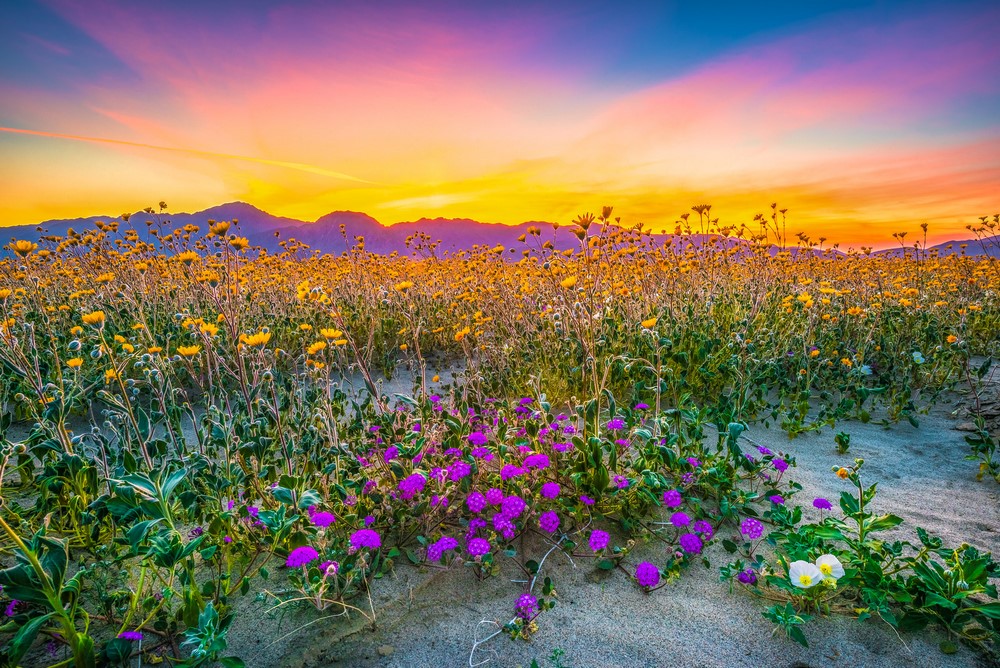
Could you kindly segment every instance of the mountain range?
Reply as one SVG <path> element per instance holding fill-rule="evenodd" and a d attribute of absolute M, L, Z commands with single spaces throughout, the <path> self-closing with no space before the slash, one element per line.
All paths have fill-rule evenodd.
<path fill-rule="evenodd" d="M 572 233 L 573 226 L 563 225 L 552 234 L 550 223 L 531 221 L 516 225 L 480 222 L 469 219 L 423 218 L 415 221 L 385 225 L 365 213 L 349 211 L 335 211 L 312 221 L 276 216 L 245 202 L 231 202 L 192 213 L 149 213 L 143 210 L 129 215 L 127 224 L 122 216 L 93 216 L 80 218 L 48 220 L 36 225 L 13 226 L 0 229 L 0 239 L 15 238 L 36 241 L 44 235 L 64 236 L 70 228 L 79 231 L 93 228 L 98 221 L 125 223 L 144 234 L 147 220 L 152 220 L 167 231 L 193 224 L 207 232 L 208 221 L 239 221 L 230 231 L 246 237 L 254 244 L 275 253 L 283 249 L 281 244 L 293 238 L 322 253 L 339 254 L 354 246 L 356 237 L 364 237 L 366 250 L 380 254 L 409 254 L 413 250 L 406 245 L 407 238 L 418 233 L 426 234 L 430 242 L 438 242 L 437 253 L 469 250 L 477 246 L 520 248 L 517 239 L 533 225 L 543 228 L 544 239 L 551 240 L 557 250 L 579 247 L 578 241 Z M 974 239 L 947 241 L 928 248 L 944 256 L 965 251 L 965 255 L 1000 257 L 1000 235 L 982 243 Z M 901 256 L 904 250 L 895 248 L 875 252 L 887 256 Z M 685 242 L 704 243 L 706 236 L 685 237 Z M 674 235 L 656 234 L 652 237 L 660 243 Z M 733 238 L 726 243 L 737 244 L 744 243 Z"/>

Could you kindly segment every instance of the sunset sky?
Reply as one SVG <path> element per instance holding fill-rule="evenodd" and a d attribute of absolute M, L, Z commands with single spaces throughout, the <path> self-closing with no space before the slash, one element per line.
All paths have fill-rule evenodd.
<path fill-rule="evenodd" d="M 997 2 L 706 3 L 568 3 L 216 2 L 0 2 L 0 225 L 31 224 L 47 219 L 133 211 L 166 199 L 173 211 L 192 211 L 238 199 L 273 213 L 311 220 L 333 210 L 363 211 L 386 223 L 440 216 L 513 224 L 533 220 L 569 222 L 576 214 L 613 204 L 625 222 L 667 227 L 694 204 L 709 203 L 725 223 L 748 222 L 775 201 L 790 209 L 789 228 L 849 244 L 891 245 L 891 233 L 930 222 L 933 239 L 968 236 L 963 227 L 1000 210 L 1000 8 Z"/>

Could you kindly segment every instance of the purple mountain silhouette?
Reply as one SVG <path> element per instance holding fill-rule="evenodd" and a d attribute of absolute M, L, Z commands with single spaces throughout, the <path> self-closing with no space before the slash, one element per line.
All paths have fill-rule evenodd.
<path fill-rule="evenodd" d="M 495 223 L 485 223 L 469 219 L 424 218 L 414 221 L 385 225 L 365 213 L 349 211 L 335 211 L 312 221 L 276 216 L 245 202 L 232 202 L 191 213 L 162 213 L 141 211 L 129 214 L 126 222 L 123 216 L 93 216 L 81 218 L 49 220 L 39 224 L 3 228 L 0 232 L 0 241 L 12 238 L 37 240 L 44 236 L 65 236 L 70 228 L 78 232 L 93 228 L 97 221 L 119 221 L 121 229 L 133 228 L 142 235 L 146 233 L 149 221 L 167 231 L 193 224 L 207 231 L 208 221 L 238 221 L 232 232 L 245 236 L 254 244 L 273 252 L 281 252 L 293 239 L 321 253 L 340 254 L 355 246 L 359 236 L 364 238 L 366 250 L 374 253 L 410 255 L 434 252 L 437 256 L 478 247 L 504 246 L 515 254 L 524 247 L 517 239 L 533 224 L 542 230 L 541 241 L 550 241 L 559 250 L 578 247 L 578 242 L 567 224 L 554 231 L 550 223 L 532 221 L 512 226 Z M 1000 236 L 981 241 L 975 239 L 949 241 L 933 246 L 941 256 L 963 253 L 970 256 L 1000 257 Z M 707 235 L 683 237 L 683 243 L 699 246 L 707 242 Z M 887 249 L 875 253 L 889 257 L 902 256 L 903 249 Z M 658 244 L 668 242 L 674 235 L 656 234 L 650 237 Z M 747 245 L 739 239 L 726 239 L 723 243 L 728 247 Z M 802 249 L 791 249 L 795 255 Z M 842 255 L 837 250 L 832 255 Z"/>

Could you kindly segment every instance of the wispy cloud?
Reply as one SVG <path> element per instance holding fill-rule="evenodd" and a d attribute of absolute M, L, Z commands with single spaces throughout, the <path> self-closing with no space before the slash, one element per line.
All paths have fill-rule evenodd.
<path fill-rule="evenodd" d="M 216 152 L 198 149 L 164 146 L 109 138 L 93 137 L 0 126 L 0 132 L 95 143 L 172 152 L 202 157 L 242 161 L 294 170 L 338 179 L 374 185 L 374 182 L 313 165 L 295 162 Z"/>

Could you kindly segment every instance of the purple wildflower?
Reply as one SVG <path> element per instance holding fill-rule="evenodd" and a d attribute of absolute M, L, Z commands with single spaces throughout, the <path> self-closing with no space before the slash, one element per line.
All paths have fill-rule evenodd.
<path fill-rule="evenodd" d="M 539 453 L 534 453 L 525 458 L 524 465 L 528 468 L 533 468 L 542 469 L 547 468 L 550 464 L 550 460 L 547 455 Z"/>
<path fill-rule="evenodd" d="M 558 529 L 560 521 L 558 514 L 554 511 L 548 511 L 540 515 L 539 520 L 539 524 L 540 528 L 548 533 L 553 533 Z"/>
<path fill-rule="evenodd" d="M 466 504 L 470 511 L 474 513 L 479 513 L 487 506 L 487 498 L 479 492 L 473 492 L 466 498 Z"/>
<path fill-rule="evenodd" d="M 756 573 L 753 569 L 749 568 L 742 571 L 737 575 L 737 580 L 742 583 L 748 585 L 755 585 L 757 581 L 757 577 Z"/>
<path fill-rule="evenodd" d="M 821 497 L 816 499 L 812 502 L 814 507 L 820 510 L 832 510 L 832 505 L 830 501 Z"/>
<path fill-rule="evenodd" d="M 640 585 L 644 587 L 649 588 L 656 586 L 660 580 L 660 573 L 658 568 L 653 564 L 649 562 L 642 562 L 637 565 L 635 577 Z"/>
<path fill-rule="evenodd" d="M 776 458 L 771 462 L 778 471 L 783 473 L 788 469 L 789 465 L 784 459 Z"/>
<path fill-rule="evenodd" d="M 686 513 L 682 512 L 676 512 L 671 516 L 670 521 L 673 526 L 678 528 L 687 526 L 691 523 L 691 519 Z"/>
<path fill-rule="evenodd" d="M 601 530 L 594 529 L 589 538 L 589 545 L 591 550 L 595 552 L 603 550 L 609 544 L 609 534 Z"/>
<path fill-rule="evenodd" d="M 439 539 L 427 547 L 427 557 L 429 561 L 436 562 L 440 561 L 445 551 L 457 549 L 458 545 L 458 541 L 454 538 L 447 536 L 443 536 Z"/>
<path fill-rule="evenodd" d="M 687 533 L 680 536 L 679 541 L 681 548 L 686 552 L 690 554 L 698 554 L 702 551 L 703 544 L 700 538 L 694 533 Z"/>
<path fill-rule="evenodd" d="M 426 484 L 426 479 L 421 473 L 413 473 L 399 483 L 399 489 L 402 493 L 402 499 L 407 500 L 412 498 L 423 490 Z"/>
<path fill-rule="evenodd" d="M 626 426 L 625 420 L 619 417 L 612 418 L 607 424 L 606 428 L 611 431 L 616 431 L 624 429 Z"/>
<path fill-rule="evenodd" d="M 594 505 L 595 501 L 594 499 L 590 497 L 582 494 L 579 498 L 582 503 L 587 506 L 591 506 Z"/>
<path fill-rule="evenodd" d="M 665 506 L 669 508 L 674 508 L 679 506 L 683 503 L 683 498 L 680 492 L 673 489 L 664 491 L 663 500 Z"/>
<path fill-rule="evenodd" d="M 741 533 L 749 540 L 757 540 L 762 536 L 764 529 L 763 524 L 755 518 L 747 517 L 741 522 L 740 529 Z"/>
<path fill-rule="evenodd" d="M 541 496 L 547 499 L 554 499 L 559 496 L 561 489 L 560 485 L 555 482 L 548 482 L 543 484 L 540 491 Z"/>
<path fill-rule="evenodd" d="M 379 534 L 373 530 L 365 528 L 354 532 L 349 539 L 351 547 L 356 550 L 367 547 L 373 549 L 381 548 L 381 539 Z"/>
<path fill-rule="evenodd" d="M 536 611 L 538 606 L 537 599 L 529 593 L 526 593 L 521 595 L 518 599 L 515 607 L 517 616 L 525 620 L 531 619 Z"/>
<path fill-rule="evenodd" d="M 513 519 L 518 517 L 524 512 L 526 505 L 525 501 L 518 496 L 512 494 L 511 496 L 505 497 L 501 503 L 501 513 L 508 518 Z"/>
<path fill-rule="evenodd" d="M 512 530 L 514 527 L 510 518 L 501 513 L 497 513 L 490 517 L 495 530 L 503 532 L 507 530 Z"/>
<path fill-rule="evenodd" d="M 471 453 L 473 457 L 478 459 L 482 459 L 488 462 L 494 460 L 494 455 L 488 448 L 480 446 L 472 449 Z"/>
<path fill-rule="evenodd" d="M 297 568 L 306 565 L 319 558 L 318 552 L 311 546 L 305 545 L 296 548 L 289 553 L 286 562 L 286 566 L 290 568 Z"/>
<path fill-rule="evenodd" d="M 485 497 L 487 501 L 490 505 L 496 505 L 500 504 L 503 498 L 503 493 L 501 489 L 495 488 L 490 488 L 486 493 Z"/>
<path fill-rule="evenodd" d="M 143 638 L 143 634 L 139 631 L 122 631 L 117 637 L 125 640 L 132 641 L 141 641 Z"/>
<path fill-rule="evenodd" d="M 786 502 L 783 496 L 776 494 L 769 497 L 768 498 L 770 502 L 778 505 L 782 505 Z"/>
<path fill-rule="evenodd" d="M 491 547 L 488 541 L 483 538 L 473 538 L 468 543 L 467 550 L 470 555 L 474 557 L 479 557 L 485 555 L 490 551 Z"/>
<path fill-rule="evenodd" d="M 456 460 L 448 466 L 449 478 L 452 481 L 457 481 L 471 474 L 471 465 L 467 462 L 463 460 Z"/>
<path fill-rule="evenodd" d="M 488 441 L 488 437 L 481 431 L 477 431 L 472 433 L 468 437 L 468 439 L 471 444 L 475 446 L 484 446 Z"/>
<path fill-rule="evenodd" d="M 696 532 L 703 535 L 708 541 L 714 536 L 714 530 L 710 522 L 703 520 L 699 520 L 694 523 L 692 528 Z"/>
<path fill-rule="evenodd" d="M 311 515 L 310 519 L 313 525 L 324 528 L 329 526 L 335 522 L 336 518 L 334 514 L 326 511 L 319 511 L 321 512 L 316 512 Z"/>
<path fill-rule="evenodd" d="M 525 471 L 523 469 L 513 464 L 507 464 L 502 467 L 501 472 L 501 480 L 506 481 L 512 478 L 522 475 Z"/>
<path fill-rule="evenodd" d="M 626 488 L 630 485 L 629 480 L 626 476 L 620 475 L 615 475 L 613 479 L 614 483 L 618 489 L 622 489 Z"/>

